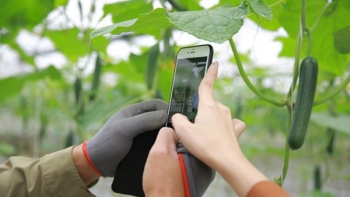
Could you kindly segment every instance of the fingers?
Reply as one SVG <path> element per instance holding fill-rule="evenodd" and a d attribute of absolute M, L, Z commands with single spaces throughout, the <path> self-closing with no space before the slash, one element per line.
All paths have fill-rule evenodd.
<path fill-rule="evenodd" d="M 213 62 L 215 63 L 212 63 L 203 79 L 202 80 L 199 87 L 199 98 L 201 102 L 209 100 L 210 101 L 214 100 L 212 92 L 213 86 L 213 85 L 216 79 L 218 71 L 218 62 Z M 198 103 L 200 104 L 202 102 Z"/>
<path fill-rule="evenodd" d="M 242 134 L 246 127 L 245 123 L 242 121 L 237 119 L 233 119 L 232 122 L 236 137 L 238 137 Z"/>
<path fill-rule="evenodd" d="M 178 113 L 172 116 L 172 124 L 175 130 L 177 135 L 181 138 L 182 134 L 187 131 L 190 131 L 192 127 L 192 123 L 189 121 L 187 117 L 181 114 Z"/>
<path fill-rule="evenodd" d="M 153 111 L 145 113 L 143 113 L 139 115 L 127 118 L 125 118 L 115 122 L 112 126 L 118 126 L 119 129 L 126 135 L 133 137 L 144 132 L 153 130 L 158 129 L 164 126 L 166 122 L 167 118 L 167 112 L 163 110 L 159 110 L 157 111 Z"/>
<path fill-rule="evenodd" d="M 126 118 L 131 117 L 137 115 L 140 113 L 150 111 L 165 110 L 165 112 L 168 108 L 168 104 L 163 101 L 159 99 L 154 99 L 152 100 L 146 101 L 138 103 L 128 106 L 124 108 L 117 113 L 120 114 L 120 118 Z"/>

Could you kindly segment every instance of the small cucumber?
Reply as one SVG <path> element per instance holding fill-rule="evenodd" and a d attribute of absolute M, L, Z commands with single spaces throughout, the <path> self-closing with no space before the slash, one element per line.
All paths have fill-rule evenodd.
<path fill-rule="evenodd" d="M 148 53 L 148 57 L 146 73 L 146 84 L 148 89 L 152 89 L 154 81 L 154 79 L 156 75 L 158 67 L 159 46 L 159 45 L 158 43 L 151 47 Z"/>
<path fill-rule="evenodd" d="M 316 59 L 312 57 L 306 57 L 302 62 L 300 67 L 299 84 L 295 106 L 294 112 L 292 116 L 292 119 L 289 133 L 288 140 L 289 145 L 292 150 L 297 150 L 303 145 L 306 135 L 313 105 L 317 82 L 318 68 L 318 64 Z"/>
<path fill-rule="evenodd" d="M 327 146 L 327 148 L 326 149 L 328 154 L 331 155 L 333 154 L 334 145 L 335 137 L 336 130 L 335 130 L 331 128 L 327 128 L 327 135 L 329 136 L 329 140 Z"/>
<path fill-rule="evenodd" d="M 316 165 L 314 171 L 314 188 L 315 190 L 319 190 L 320 191 L 322 187 L 322 183 L 321 176 L 322 176 L 321 174 L 321 170 L 319 165 Z"/>
<path fill-rule="evenodd" d="M 99 55 L 97 55 L 95 63 L 95 67 L 93 75 L 93 81 L 91 87 L 91 91 L 89 96 L 89 100 L 92 101 L 95 99 L 98 89 L 100 81 L 101 72 L 102 68 L 102 61 Z"/>

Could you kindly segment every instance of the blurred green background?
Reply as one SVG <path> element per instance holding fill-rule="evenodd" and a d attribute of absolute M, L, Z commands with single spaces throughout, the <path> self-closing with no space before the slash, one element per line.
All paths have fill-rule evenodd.
<path fill-rule="evenodd" d="M 282 170 L 285 140 L 288 118 L 286 109 L 274 106 L 260 99 L 245 85 L 236 67 L 236 62 L 227 42 L 220 44 L 204 41 L 170 26 L 156 33 L 162 36 L 156 37 L 151 33 L 124 33 L 120 35 L 107 34 L 90 40 L 91 31 L 104 26 L 136 18 L 141 14 L 147 13 L 159 7 L 164 7 L 170 12 L 212 9 L 229 4 L 236 6 L 240 4 L 240 0 L 201 1 L 197 0 L 134 0 L 130 1 L 76 0 L 0 0 L 0 161 L 4 161 L 9 157 L 15 155 L 23 155 L 36 158 L 48 153 L 82 142 L 94 135 L 109 117 L 124 106 L 137 102 L 154 98 L 160 98 L 168 102 L 169 98 L 176 52 L 180 47 L 208 43 L 213 45 L 215 53 L 214 57 L 220 64 L 219 77 L 215 85 L 215 98 L 231 108 L 232 116 L 246 122 L 247 128 L 240 140 L 243 151 L 250 160 L 271 179 L 280 176 Z M 305 144 L 300 150 L 290 153 L 290 161 L 289 170 L 284 187 L 293 196 L 348 196 L 350 180 L 350 83 L 339 94 L 323 104 L 314 107 Z M 241 29 L 234 37 L 246 71 L 253 84 L 263 93 L 279 100 L 285 99 L 292 77 L 292 69 L 299 26 L 300 1 L 290 0 L 263 0 L 272 11 L 274 17 L 269 21 L 253 12 L 247 16 Z M 312 53 L 317 59 L 320 65 L 316 100 L 328 94 L 350 75 L 350 21 L 350 2 L 346 0 L 331 1 L 309 0 L 307 4 L 307 22 L 312 31 Z M 205 196 L 235 196 L 234 192 L 218 175 Z M 99 196 L 117 196 L 110 192 L 110 180 L 106 179 L 92 190 Z M 301 46 L 301 59 L 306 56 L 306 39 Z M 319 173 L 321 178 L 314 178 Z"/>

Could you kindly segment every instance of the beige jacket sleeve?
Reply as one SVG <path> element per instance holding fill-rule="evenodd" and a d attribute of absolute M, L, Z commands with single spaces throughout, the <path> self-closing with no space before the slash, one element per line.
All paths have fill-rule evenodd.
<path fill-rule="evenodd" d="M 80 178 L 73 161 L 72 152 L 73 147 L 71 147 L 66 149 L 46 155 L 39 159 L 35 159 L 24 157 L 10 157 L 5 163 L 0 165 L 0 196 L 3 197 L 60 197 L 93 197 L 94 195 L 90 193 L 88 189 Z"/>

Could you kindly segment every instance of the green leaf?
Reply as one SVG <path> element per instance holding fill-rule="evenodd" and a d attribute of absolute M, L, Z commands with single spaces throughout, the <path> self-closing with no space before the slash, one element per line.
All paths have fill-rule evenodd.
<path fill-rule="evenodd" d="M 348 26 L 346 27 L 341 29 L 333 34 L 334 38 L 334 45 L 337 51 L 343 54 L 349 53 L 350 51 L 350 26 Z"/>
<path fill-rule="evenodd" d="M 13 76 L 15 77 L 10 77 L 3 79 L 0 80 L 0 102 L 1 102 L 10 97 L 14 95 L 19 93 L 21 91 L 26 79 L 25 77 L 21 76 Z"/>
<path fill-rule="evenodd" d="M 279 19 L 279 17 L 282 13 L 283 15 L 283 1 L 279 0 L 264 0 L 264 2 L 271 10 L 273 16 L 271 20 L 261 20 L 261 18 L 260 16 L 255 14 L 253 15 L 250 14 L 248 15 L 249 19 L 250 19 L 256 23 L 261 27 L 268 30 L 277 31 L 281 26 Z"/>
<path fill-rule="evenodd" d="M 164 8 L 158 8 L 149 13 L 145 14 L 142 14 L 136 19 L 125 21 L 108 26 L 100 28 L 95 30 L 91 33 L 90 38 L 91 40 L 95 38 L 96 37 L 109 33 L 115 34 L 119 34 L 127 32 L 132 32 L 142 34 L 149 34 L 153 35 L 157 38 L 161 38 L 161 29 L 169 26 L 170 25 L 169 21 L 166 16 L 167 14 Z"/>
<path fill-rule="evenodd" d="M 184 31 L 197 37 L 205 40 L 213 42 L 222 43 L 226 41 L 234 35 L 240 28 L 243 24 L 243 20 L 248 13 L 250 9 L 244 4 L 237 7 L 227 8 L 229 7 L 220 8 L 213 10 L 192 11 L 188 12 L 181 12 L 169 13 L 169 19 L 179 30 Z"/>
<path fill-rule="evenodd" d="M 41 22 L 54 8 L 54 1 L 52 0 L 42 1 L 44 0 L 24 0 L 26 1 L 20 0 L 1 0 L 0 5 L 1 3 L 0 10 L 1 15 L 0 20 L 0 28 L 5 27 L 9 29 L 26 28 L 30 29 Z"/>
<path fill-rule="evenodd" d="M 26 81 L 35 81 L 43 79 L 47 77 L 48 77 L 55 80 L 55 79 L 59 79 L 61 78 L 61 74 L 55 67 L 51 66 L 41 71 L 21 75 L 13 76 L 6 78 L 0 80 L 0 102 L 4 101 L 5 100 L 10 97 L 20 93 Z"/>
<path fill-rule="evenodd" d="M 68 0 L 55 0 L 55 7 L 61 6 L 62 5 L 66 5 L 68 2 Z"/>
<path fill-rule="evenodd" d="M 105 4 L 103 8 L 104 15 L 102 16 L 104 17 L 108 14 L 112 14 L 112 20 L 114 23 L 132 19 L 137 18 L 140 14 L 145 13 L 152 11 L 153 7 L 151 1 L 148 2 L 144 0 L 133 0 L 131 1 L 124 1 L 111 4 Z"/>
<path fill-rule="evenodd" d="M 320 18 L 319 23 L 315 26 L 316 22 L 325 6 L 327 5 L 327 1 L 309 0 L 307 3 L 306 23 L 309 28 L 314 27 L 311 33 L 312 37 L 311 54 L 313 56 L 318 60 L 320 71 L 326 71 L 338 75 L 342 75 L 345 70 L 347 64 L 350 56 L 339 53 L 334 46 L 334 41 L 333 34 L 340 29 L 350 25 L 350 20 L 343 20 L 346 18 L 350 18 L 350 1 L 346 0 L 341 0 L 333 1 L 329 5 L 324 14 Z M 296 39 L 299 30 L 300 20 L 300 1 L 286 0 L 282 12 L 278 18 L 283 27 L 291 38 Z M 307 42 L 304 42 L 301 58 L 306 56 Z M 307 41 L 307 37 L 303 40 Z"/>
<path fill-rule="evenodd" d="M 201 10 L 203 9 L 199 4 L 200 1 L 198 0 L 176 0 L 174 1 L 178 1 L 180 5 L 181 5 L 187 8 L 187 10 Z"/>
<path fill-rule="evenodd" d="M 313 112 L 311 116 L 311 121 L 320 126 L 321 126 L 334 129 L 338 131 L 340 131 L 350 135 L 350 129 L 349 131 L 350 125 L 350 116 L 344 114 L 340 114 L 336 116 L 333 115 L 327 112 Z"/>
<path fill-rule="evenodd" d="M 109 33 L 116 34 L 120 34 L 126 32 L 144 33 L 153 35 L 157 38 L 160 38 L 162 30 L 172 24 L 179 29 L 202 39 L 213 42 L 221 43 L 229 39 L 239 30 L 243 23 L 243 20 L 250 10 L 244 3 L 240 6 L 236 7 L 222 7 L 215 10 L 190 11 L 182 12 L 166 13 L 165 8 L 159 8 L 149 13 L 140 15 L 139 18 L 122 22 L 95 30 L 91 33 L 90 40 L 98 36 Z"/>
<path fill-rule="evenodd" d="M 88 41 L 82 40 L 84 39 L 79 39 L 78 34 L 79 34 L 79 30 L 75 28 L 71 29 L 58 31 L 46 31 L 46 36 L 48 36 L 54 43 L 57 49 L 65 55 L 70 61 L 75 62 L 81 57 L 87 53 L 89 52 Z"/>
<path fill-rule="evenodd" d="M 283 47 L 279 54 L 279 57 L 294 57 L 295 53 L 296 41 L 294 38 L 286 37 L 277 37 L 276 36 L 275 41 L 280 41 L 283 45 Z"/>
<path fill-rule="evenodd" d="M 321 20 L 319 24 L 312 33 L 312 55 L 318 59 L 320 68 L 337 75 L 343 75 L 350 58 L 350 54 L 345 55 L 338 52 L 334 45 L 333 33 L 338 31 L 338 30 L 350 25 L 350 20 L 343 20 L 350 18 L 350 1 L 346 0 L 333 1 L 333 2 L 326 12 L 324 16 Z"/>
<path fill-rule="evenodd" d="M 249 4 L 255 13 L 267 19 L 267 20 L 271 20 L 273 16 L 272 11 L 262 0 L 249 0 Z"/>

